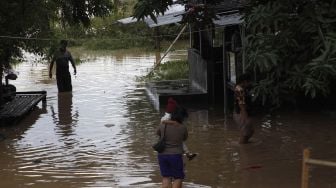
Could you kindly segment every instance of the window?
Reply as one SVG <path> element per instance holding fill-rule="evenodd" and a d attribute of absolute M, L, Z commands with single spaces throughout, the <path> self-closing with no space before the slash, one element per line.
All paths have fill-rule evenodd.
<path fill-rule="evenodd" d="M 229 64 L 228 62 L 229 68 L 229 78 L 230 82 L 235 83 L 236 83 L 236 60 L 235 53 L 231 52 L 228 52 L 228 58 Z"/>

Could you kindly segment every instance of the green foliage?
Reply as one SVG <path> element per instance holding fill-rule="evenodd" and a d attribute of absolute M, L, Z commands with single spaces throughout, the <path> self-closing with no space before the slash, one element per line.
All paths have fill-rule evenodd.
<path fill-rule="evenodd" d="M 209 5 L 205 4 L 194 4 L 188 3 L 186 6 L 186 13 L 183 15 L 182 22 L 191 24 L 198 28 L 202 28 L 208 25 L 213 25 L 213 21 L 214 19 L 218 19 L 217 16 L 216 12 L 211 9 L 213 8 L 209 8 Z M 216 4 L 219 2 L 211 2 L 210 6 L 214 4 Z"/>
<path fill-rule="evenodd" d="M 186 6 L 186 14 L 184 14 L 182 22 L 194 24 L 198 26 L 204 26 L 213 23 L 213 19 L 216 19 L 217 17 L 215 13 L 212 9 L 208 8 L 208 5 L 212 6 L 218 4 L 223 0 L 212 0 L 207 3 L 203 3 L 203 1 L 199 1 L 195 3 L 195 1 L 188 2 L 187 0 L 182 1 L 178 1 L 181 3 L 183 2 Z M 174 4 L 173 0 L 138 0 L 134 7 L 133 16 L 139 20 L 143 20 L 148 17 L 152 19 L 156 24 L 157 22 L 156 15 L 163 15 L 166 10 L 168 10 L 169 6 Z"/>
<path fill-rule="evenodd" d="M 145 81 L 153 81 L 172 80 L 187 79 L 188 77 L 189 66 L 187 61 L 179 60 L 177 61 L 169 61 L 159 66 L 153 71 L 151 72 L 147 75 L 141 78 L 140 80 Z"/>
<path fill-rule="evenodd" d="M 49 1 L 49 4 L 52 4 L 54 8 L 55 7 L 56 7 L 55 11 L 60 11 L 61 15 L 61 21 L 65 24 L 73 25 L 75 24 L 82 23 L 87 28 L 90 24 L 90 19 L 92 16 L 96 16 L 101 17 L 109 14 L 111 9 L 112 9 L 112 2 L 109 0 L 77 0 L 73 1 L 65 0 L 52 0 L 54 1 Z"/>
<path fill-rule="evenodd" d="M 52 46 L 57 42 L 57 33 L 55 33 L 55 29 L 64 29 L 65 25 L 81 24 L 86 27 L 88 27 L 90 22 L 90 18 L 97 16 L 103 16 L 109 13 L 112 8 L 111 0 L 78 0 L 74 1 L 60 0 L 52 0 L 48 1 L 38 0 L 31 1 L 7 0 L 2 0 L 0 3 L 0 33 L 6 36 L 23 37 L 21 38 L 10 38 L 6 37 L 0 38 L 0 64 L 8 64 L 12 58 L 19 58 L 22 56 L 21 49 L 40 54 L 47 54 L 51 52 L 47 50 L 47 47 Z M 46 38 L 55 38 L 55 41 L 43 40 Z M 25 38 L 31 38 L 35 40 L 23 39 Z M 39 38 L 36 41 L 35 38 Z"/>
<path fill-rule="evenodd" d="M 134 17 L 138 19 L 139 20 L 143 20 L 147 17 L 149 16 L 156 24 L 157 22 L 156 15 L 163 14 L 168 8 L 168 6 L 173 4 L 173 0 L 138 0 L 138 1 L 134 7 Z"/>
<path fill-rule="evenodd" d="M 104 50 L 127 49 L 137 47 L 142 47 L 150 49 L 153 49 L 153 45 L 155 42 L 155 36 L 157 35 L 152 28 L 150 28 L 143 22 L 134 23 L 125 25 L 117 23 L 117 20 L 124 17 L 120 14 L 114 14 L 107 17 L 101 18 L 96 18 L 92 19 L 90 28 L 86 28 L 80 25 L 73 26 L 68 28 L 64 34 L 61 29 L 58 33 L 59 33 L 65 37 L 71 38 L 75 38 L 76 40 L 71 41 L 71 44 L 77 46 L 81 46 L 87 49 L 94 50 Z M 168 25 L 160 27 L 160 35 L 159 39 L 164 42 L 165 40 L 169 41 L 174 40 L 176 36 L 180 29 L 180 26 L 174 25 Z M 185 35 L 180 38 L 187 37 L 189 35 Z"/>
<path fill-rule="evenodd" d="M 331 87 L 331 80 L 336 78 L 336 0 L 316 1 L 287 0 L 281 1 L 266 0 L 262 1 L 253 0 L 250 7 L 246 11 L 245 18 L 248 35 L 245 40 L 247 57 L 247 68 L 249 71 L 256 72 L 258 81 L 254 89 L 257 98 L 261 99 L 262 102 L 278 106 L 285 101 L 291 100 L 296 96 L 304 95 L 314 98 L 321 96 L 329 96 Z"/>

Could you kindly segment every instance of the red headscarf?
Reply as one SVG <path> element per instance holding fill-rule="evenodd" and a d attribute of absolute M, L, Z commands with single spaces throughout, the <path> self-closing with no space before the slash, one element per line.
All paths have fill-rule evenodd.
<path fill-rule="evenodd" d="M 166 111 L 167 113 L 171 113 L 174 112 L 177 106 L 177 103 L 171 96 L 168 100 L 168 105 L 167 103 Z"/>

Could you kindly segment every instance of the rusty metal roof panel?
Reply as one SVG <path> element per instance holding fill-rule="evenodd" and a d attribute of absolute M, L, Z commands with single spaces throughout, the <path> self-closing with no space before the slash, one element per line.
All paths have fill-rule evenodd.
<path fill-rule="evenodd" d="M 128 24 L 132 23 L 137 22 L 137 19 L 133 17 L 129 17 L 125 18 L 117 20 L 117 22 L 124 24 Z"/>
<path fill-rule="evenodd" d="M 185 13 L 185 9 L 184 5 L 179 4 L 170 5 L 167 11 L 165 11 L 164 15 L 160 15 L 156 16 L 157 20 L 157 23 L 156 23 L 150 18 L 149 17 L 144 20 L 146 24 L 150 27 L 155 27 L 170 24 L 177 23 L 181 21 L 182 19 L 182 14 Z M 127 17 L 129 18 L 126 18 L 118 20 L 118 22 L 124 24 L 128 24 L 132 23 L 137 22 L 137 19 L 132 17 Z"/>
<path fill-rule="evenodd" d="M 157 23 L 156 23 L 151 19 L 146 19 L 145 21 L 148 26 L 152 28 L 152 27 L 156 27 L 164 25 L 172 24 L 177 23 L 182 21 L 182 15 L 184 12 L 185 11 L 181 11 L 181 12 L 173 14 L 169 14 L 157 17 Z"/>
<path fill-rule="evenodd" d="M 237 13 L 234 14 L 224 15 L 219 16 L 219 19 L 218 20 L 214 20 L 214 24 L 219 26 L 232 25 L 241 24 L 243 21 L 242 17 L 244 17 L 241 14 Z"/>

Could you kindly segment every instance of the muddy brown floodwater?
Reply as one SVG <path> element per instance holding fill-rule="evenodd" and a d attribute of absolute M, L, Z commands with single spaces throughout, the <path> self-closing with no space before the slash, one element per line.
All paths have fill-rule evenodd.
<path fill-rule="evenodd" d="M 74 92 L 58 94 L 55 79 L 48 79 L 48 68 L 46 64 L 32 62 L 31 57 L 29 61 L 15 66 L 19 74 L 19 78 L 11 83 L 17 86 L 18 91 L 47 90 L 47 106 L 39 105 L 26 117 L 15 126 L 0 127 L 0 133 L 7 138 L 0 142 L 0 187 L 9 188 L 14 187 L 55 188 L 66 187 L 159 187 L 161 181 L 155 152 L 150 148 L 156 139 L 154 132 L 162 113 L 155 110 L 146 96 L 143 83 L 137 82 L 135 77 L 145 75 L 155 60 L 155 54 L 147 53 L 112 53 L 100 54 L 81 54 L 86 61 L 77 67 L 78 75 L 72 77 Z M 190 149 L 200 154 L 194 160 L 185 162 L 186 172 L 185 187 L 262 188 L 300 188 L 301 174 L 302 152 L 305 147 L 312 148 L 312 158 L 336 161 L 336 114 L 331 112 L 311 113 L 292 112 L 257 117 L 256 131 L 251 144 L 240 146 L 237 142 L 239 134 L 237 129 L 230 118 L 225 119 L 220 111 L 193 108 L 189 108 L 190 117 L 187 122 L 190 135 L 187 143 Z M 309 184 L 313 188 L 336 188 L 336 168 L 315 166 L 311 168 Z M 181 57 L 175 53 L 168 55 L 167 60 Z"/>

